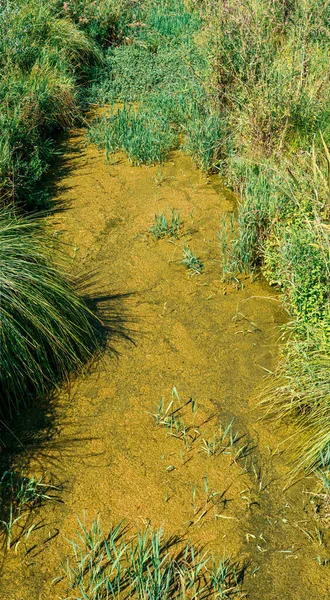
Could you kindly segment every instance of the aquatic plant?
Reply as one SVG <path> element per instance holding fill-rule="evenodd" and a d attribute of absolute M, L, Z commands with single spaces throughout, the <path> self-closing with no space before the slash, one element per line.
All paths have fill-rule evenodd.
<path fill-rule="evenodd" d="M 134 165 L 145 164 L 154 164 L 163 162 L 167 157 L 170 151 L 176 145 L 176 136 L 174 131 L 162 117 L 143 110 L 138 111 L 126 106 L 117 110 L 113 110 L 113 114 L 109 117 L 104 117 L 95 121 L 90 128 L 88 138 L 100 148 L 105 148 L 107 159 L 109 160 L 112 154 L 118 151 L 122 151 L 126 153 L 129 159 Z"/>
<path fill-rule="evenodd" d="M 181 263 L 191 270 L 193 274 L 201 274 L 204 268 L 204 266 L 200 259 L 196 257 L 186 244 L 184 242 L 183 249 L 183 258 L 181 261 Z"/>
<path fill-rule="evenodd" d="M 157 239 L 161 238 L 167 235 L 175 237 L 178 237 L 181 225 L 181 220 L 180 213 L 176 212 L 174 208 L 171 208 L 171 219 L 169 223 L 165 212 L 159 215 L 155 215 L 155 224 L 150 227 L 149 230 L 154 236 Z"/>
<path fill-rule="evenodd" d="M 29 518 L 31 511 L 45 502 L 57 499 L 53 492 L 58 492 L 60 488 L 44 481 L 46 479 L 42 476 L 38 478 L 27 476 L 24 472 L 14 471 L 5 471 L 0 480 L 0 488 L 1 510 L 0 530 L 5 536 L 5 545 L 8 551 L 15 541 L 16 548 L 23 534 L 28 537 L 35 526 L 34 522 L 30 525 Z"/>
<path fill-rule="evenodd" d="M 78 520 L 79 528 L 75 539 L 71 541 L 73 555 L 62 561 L 62 570 L 70 597 L 91 600 L 100 600 L 105 597 L 110 598 L 128 597 L 140 599 L 161 600 L 175 600 L 211 598 L 221 598 L 225 600 L 239 593 L 242 576 L 242 568 L 233 562 L 230 557 L 221 559 L 190 544 L 185 544 L 178 538 L 166 538 L 162 530 L 154 530 L 149 526 L 133 535 L 127 535 L 127 527 L 123 522 L 116 526 L 112 526 L 107 534 L 103 531 L 99 519 L 94 520 L 89 529 L 84 521 Z"/>
<path fill-rule="evenodd" d="M 233 430 L 233 420 L 228 423 L 229 424 L 225 427 L 220 423 L 219 427 L 219 431 L 215 433 L 211 440 L 208 440 L 203 438 L 202 443 L 202 450 L 209 456 L 214 456 L 220 453 L 230 453 L 234 452 L 234 445 L 238 442 L 241 437 L 239 433 Z"/>

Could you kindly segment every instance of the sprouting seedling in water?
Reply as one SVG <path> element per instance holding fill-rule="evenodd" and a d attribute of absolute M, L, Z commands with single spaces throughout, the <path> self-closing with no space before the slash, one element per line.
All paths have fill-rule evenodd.
<path fill-rule="evenodd" d="M 198 410 L 198 406 L 197 401 L 193 398 L 191 398 L 191 403 L 192 413 L 195 414 L 196 414 L 197 410 Z"/>
<path fill-rule="evenodd" d="M 240 437 L 238 432 L 233 432 L 233 419 L 225 428 L 220 424 L 219 428 L 219 432 L 210 440 L 203 439 L 202 450 L 209 456 L 214 456 L 218 453 L 232 454 L 234 445 L 236 444 Z"/>
<path fill-rule="evenodd" d="M 174 409 L 174 405 L 175 399 L 181 401 L 176 387 L 174 386 L 171 393 L 172 399 L 165 408 L 164 398 L 161 399 L 153 416 L 156 422 L 156 425 L 165 427 L 168 435 L 175 437 L 183 441 L 186 449 L 190 448 L 192 443 L 196 438 L 190 434 L 190 427 L 186 425 L 182 416 L 180 408 Z"/>
<path fill-rule="evenodd" d="M 181 262 L 183 264 L 193 272 L 193 274 L 201 274 L 204 268 L 204 266 L 201 260 L 195 256 L 185 243 L 184 242 L 183 249 L 183 258 Z"/>

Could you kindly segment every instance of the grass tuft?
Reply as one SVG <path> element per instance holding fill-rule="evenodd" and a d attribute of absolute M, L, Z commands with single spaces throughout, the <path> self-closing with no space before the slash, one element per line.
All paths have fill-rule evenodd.
<path fill-rule="evenodd" d="M 2 392 L 0 407 L 0 414 L 6 418 L 12 417 L 19 409 L 37 397 L 42 397 L 61 381 L 67 379 L 70 371 L 79 368 L 90 358 L 97 345 L 94 329 L 92 314 L 72 286 L 69 279 L 63 271 L 63 260 L 56 250 L 54 241 L 46 232 L 41 221 L 37 219 L 14 216 L 10 208 L 0 210 L 0 258 L 1 264 L 0 281 L 2 326 L 1 331 L 0 379 Z"/>
<path fill-rule="evenodd" d="M 1 514 L 0 528 L 5 536 L 5 544 L 7 551 L 15 544 L 16 549 L 23 536 L 27 539 L 35 527 L 35 523 L 30 524 L 31 511 L 42 504 L 46 501 L 55 500 L 54 492 L 58 491 L 59 488 L 50 484 L 45 482 L 43 477 L 35 478 L 16 471 L 5 471 L 2 475 L 0 482 Z"/>
<path fill-rule="evenodd" d="M 201 274 L 204 268 L 204 266 L 201 260 L 195 256 L 185 243 L 184 242 L 183 249 L 183 258 L 181 262 L 185 266 L 192 271 L 192 273 L 197 275 Z"/>
<path fill-rule="evenodd" d="M 174 208 L 171 208 L 171 219 L 169 222 L 165 212 L 159 215 L 155 214 L 155 224 L 150 227 L 149 230 L 154 236 L 157 240 L 167 235 L 177 238 L 179 234 L 182 225 L 181 220 L 180 213 L 176 212 Z"/>

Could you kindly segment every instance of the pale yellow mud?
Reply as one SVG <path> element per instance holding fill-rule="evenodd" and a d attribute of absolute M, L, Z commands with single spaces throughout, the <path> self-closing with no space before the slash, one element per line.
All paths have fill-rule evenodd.
<path fill-rule="evenodd" d="M 103 154 L 86 144 L 84 131 L 77 131 L 66 144 L 63 165 L 66 174 L 58 183 L 58 195 L 67 209 L 52 220 L 53 229 L 61 234 L 73 259 L 72 267 L 76 273 L 96 269 L 98 276 L 93 288 L 94 293 L 132 293 L 122 303 L 136 342 L 112 341 L 120 355 L 117 359 L 107 350 L 88 372 L 74 380 L 68 393 L 63 391 L 56 400 L 56 415 L 52 439 L 40 447 L 38 458 L 56 481 L 64 482 L 63 504 L 56 503 L 43 507 L 36 517 L 42 527 L 7 555 L 1 580 L 1 598 L 8 600 L 46 600 L 65 597 L 65 584 L 52 585 L 52 580 L 61 573 L 59 563 L 71 551 L 66 539 L 74 536 L 77 515 L 81 518 L 85 510 L 88 523 L 100 513 L 104 528 L 123 519 L 136 528 L 148 523 L 164 529 L 166 535 L 176 534 L 247 565 L 243 589 L 250 600 L 319 600 L 329 598 L 328 568 L 318 564 L 315 557 L 328 555 L 325 543 L 320 546 L 306 479 L 282 491 L 288 482 L 288 457 L 281 444 L 287 432 L 268 422 L 260 422 L 256 396 L 262 388 L 266 374 L 275 368 L 279 327 L 286 319 L 275 292 L 260 280 L 252 283 L 247 277 L 239 287 L 222 283 L 218 232 L 221 216 L 235 207 L 230 193 L 222 189 L 216 176 L 208 180 L 193 167 L 190 158 L 176 152 L 164 166 L 132 167 L 122 155 L 111 165 L 106 164 Z M 166 407 L 174 396 L 176 409 L 182 406 L 181 417 L 188 429 L 186 442 L 180 430 L 177 438 L 156 425 L 154 414 L 162 396 Z M 156 239 L 148 232 L 156 213 L 169 212 L 171 207 L 180 212 L 183 223 L 179 239 Z M 204 449 L 221 425 L 225 427 L 233 419 L 232 429 L 241 439 L 229 450 L 209 457 Z M 202 275 L 193 275 L 181 264 L 183 240 L 206 266 Z M 180 399 L 171 394 L 175 386 Z M 30 468 L 38 469 L 36 460 Z"/>

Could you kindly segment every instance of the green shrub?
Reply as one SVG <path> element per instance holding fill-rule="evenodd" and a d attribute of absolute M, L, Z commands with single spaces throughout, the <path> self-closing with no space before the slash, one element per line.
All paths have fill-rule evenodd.
<path fill-rule="evenodd" d="M 97 343 L 94 331 L 92 314 L 72 286 L 61 265 L 62 260 L 54 247 L 54 241 L 46 233 L 40 220 L 17 217 L 7 208 L 0 211 L 0 259 L 1 263 L 0 280 L 2 329 L 1 327 L 0 382 L 2 392 L 0 410 L 2 416 L 8 418 L 35 398 L 44 396 L 62 380 L 67 378 L 71 370 L 81 367 L 85 361 L 90 359 Z"/>
<path fill-rule="evenodd" d="M 267 241 L 265 247 L 265 261 L 263 271 L 271 283 L 278 285 L 283 292 L 286 305 L 293 316 L 299 319 L 310 323 L 319 321 L 328 309 L 330 294 L 330 276 L 329 272 L 330 260 L 330 235 L 318 230 L 317 226 L 305 227 L 294 225 L 275 229 Z"/>

